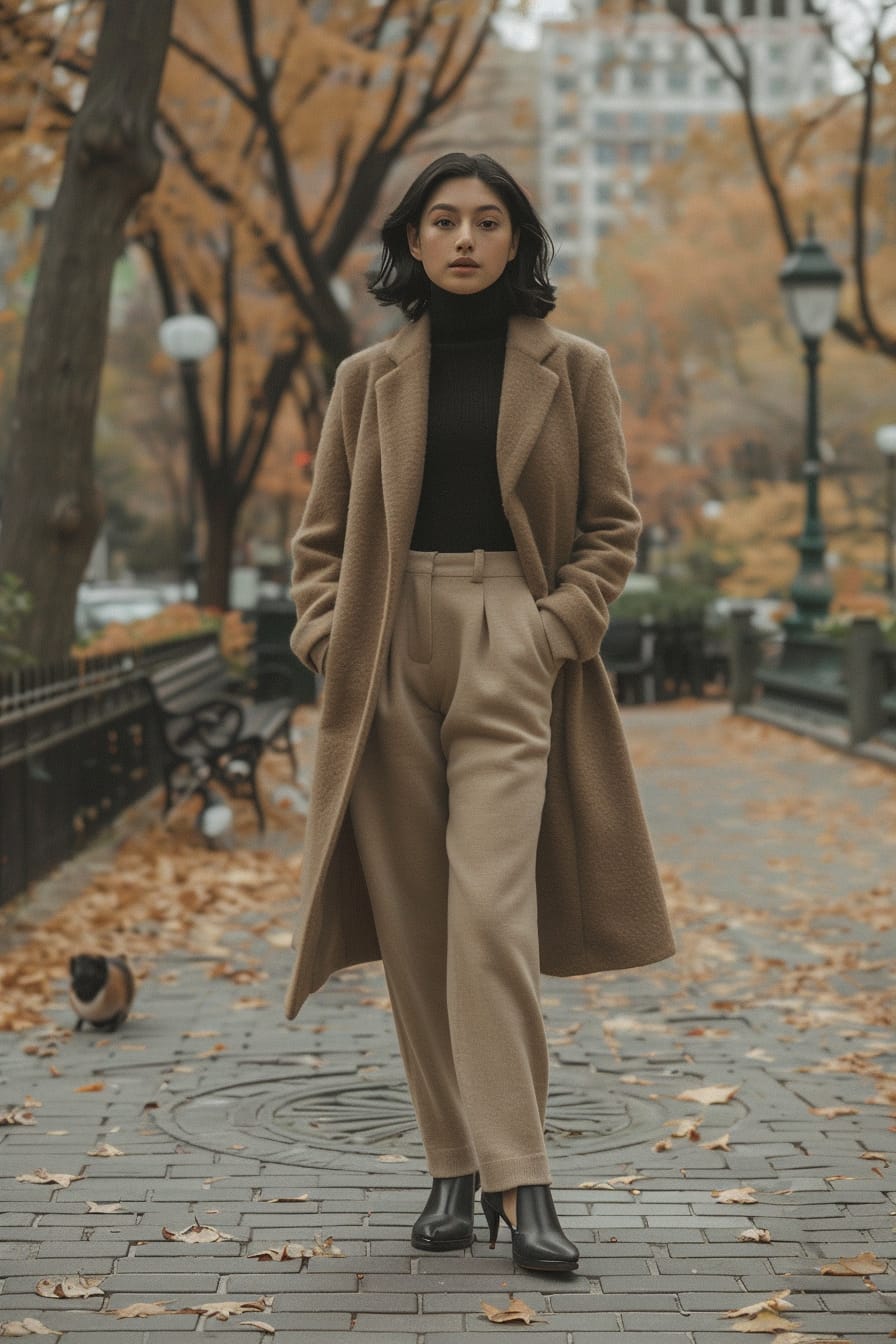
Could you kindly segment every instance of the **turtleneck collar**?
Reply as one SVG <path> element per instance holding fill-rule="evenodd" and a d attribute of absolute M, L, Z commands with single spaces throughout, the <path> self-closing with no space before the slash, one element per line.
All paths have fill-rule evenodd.
<path fill-rule="evenodd" d="M 513 310 L 511 293 L 503 275 L 483 290 L 469 294 L 453 293 L 431 282 L 430 287 L 430 339 L 435 344 L 452 341 L 479 340 L 505 336 L 508 317 Z"/>

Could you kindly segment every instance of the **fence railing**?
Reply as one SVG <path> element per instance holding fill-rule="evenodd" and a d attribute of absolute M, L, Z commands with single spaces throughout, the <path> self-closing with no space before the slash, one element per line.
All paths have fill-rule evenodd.
<path fill-rule="evenodd" d="M 161 779 L 160 745 L 155 716 L 144 682 L 145 674 L 160 663 L 183 656 L 217 637 L 209 633 L 150 646 L 138 652 L 102 656 L 83 661 L 69 660 L 0 675 L 0 903 L 7 901 L 77 851 L 117 814 L 151 790 Z"/>
<path fill-rule="evenodd" d="M 896 649 L 887 643 L 879 623 L 872 617 L 855 617 L 843 639 L 788 633 L 774 662 L 763 658 L 758 633 L 751 627 L 749 610 L 735 610 L 732 614 L 730 695 L 733 709 L 757 715 L 784 716 L 796 729 L 802 725 L 835 730 L 850 747 L 877 742 L 896 749 Z"/>

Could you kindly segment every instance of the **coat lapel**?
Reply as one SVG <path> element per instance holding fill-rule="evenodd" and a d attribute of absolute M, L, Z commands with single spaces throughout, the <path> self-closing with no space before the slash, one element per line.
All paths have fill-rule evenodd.
<path fill-rule="evenodd" d="M 552 329 L 540 318 L 512 317 L 509 323 L 497 433 L 497 464 L 503 503 L 506 509 L 527 460 L 538 438 L 560 381 L 558 373 L 541 363 L 558 343 Z"/>
<path fill-rule="evenodd" d="M 417 321 L 407 323 L 387 344 L 387 354 L 395 365 L 375 381 L 385 515 L 390 554 L 397 559 L 409 548 L 421 488 L 427 435 L 430 338 L 428 313 Z M 560 380 L 558 374 L 543 363 L 559 342 L 553 328 L 542 319 L 515 315 L 509 321 L 496 442 L 497 468 L 505 510 L 543 425 Z"/>

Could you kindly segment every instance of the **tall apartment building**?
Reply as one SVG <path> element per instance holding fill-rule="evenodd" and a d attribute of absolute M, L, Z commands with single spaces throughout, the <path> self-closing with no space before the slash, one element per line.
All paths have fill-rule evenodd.
<path fill-rule="evenodd" d="M 721 12 L 731 22 L 751 56 L 755 108 L 762 116 L 779 116 L 792 107 L 829 94 L 833 89 L 830 51 L 802 0 L 654 0 L 634 18 L 601 12 L 600 0 L 580 0 L 575 18 L 545 24 L 540 51 L 540 195 L 545 219 L 557 247 L 554 274 L 574 274 L 590 281 L 601 240 L 629 207 L 647 206 L 646 180 L 655 162 L 680 158 L 692 122 L 715 128 L 722 116 L 740 108 L 737 92 L 714 63 L 698 37 L 683 28 L 672 11 L 688 5 L 687 15 L 725 44 L 729 41 L 715 20 Z"/>

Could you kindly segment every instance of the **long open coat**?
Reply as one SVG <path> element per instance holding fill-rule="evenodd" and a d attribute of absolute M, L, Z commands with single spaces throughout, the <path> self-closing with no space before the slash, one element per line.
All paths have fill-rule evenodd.
<path fill-rule="evenodd" d="M 632 499 L 620 419 L 620 398 L 605 349 L 538 319 L 514 314 L 509 320 L 496 446 L 502 500 L 527 583 L 542 612 L 549 643 L 564 660 L 554 683 L 549 763 L 536 866 L 541 970 L 558 977 L 642 965 L 668 957 L 675 949 L 657 869 L 616 702 L 598 649 L 608 624 L 608 605 L 619 593 L 634 562 L 641 519 Z M 390 338 L 348 357 L 340 364 L 321 433 L 311 491 L 293 544 L 292 596 L 298 613 L 290 647 L 302 663 L 325 675 L 300 887 L 299 919 L 291 942 L 297 956 L 285 999 L 285 1017 L 293 1019 L 308 996 L 337 969 L 382 958 L 347 805 L 373 716 L 397 608 L 420 492 L 427 434 L 430 319 L 425 315 Z"/>

